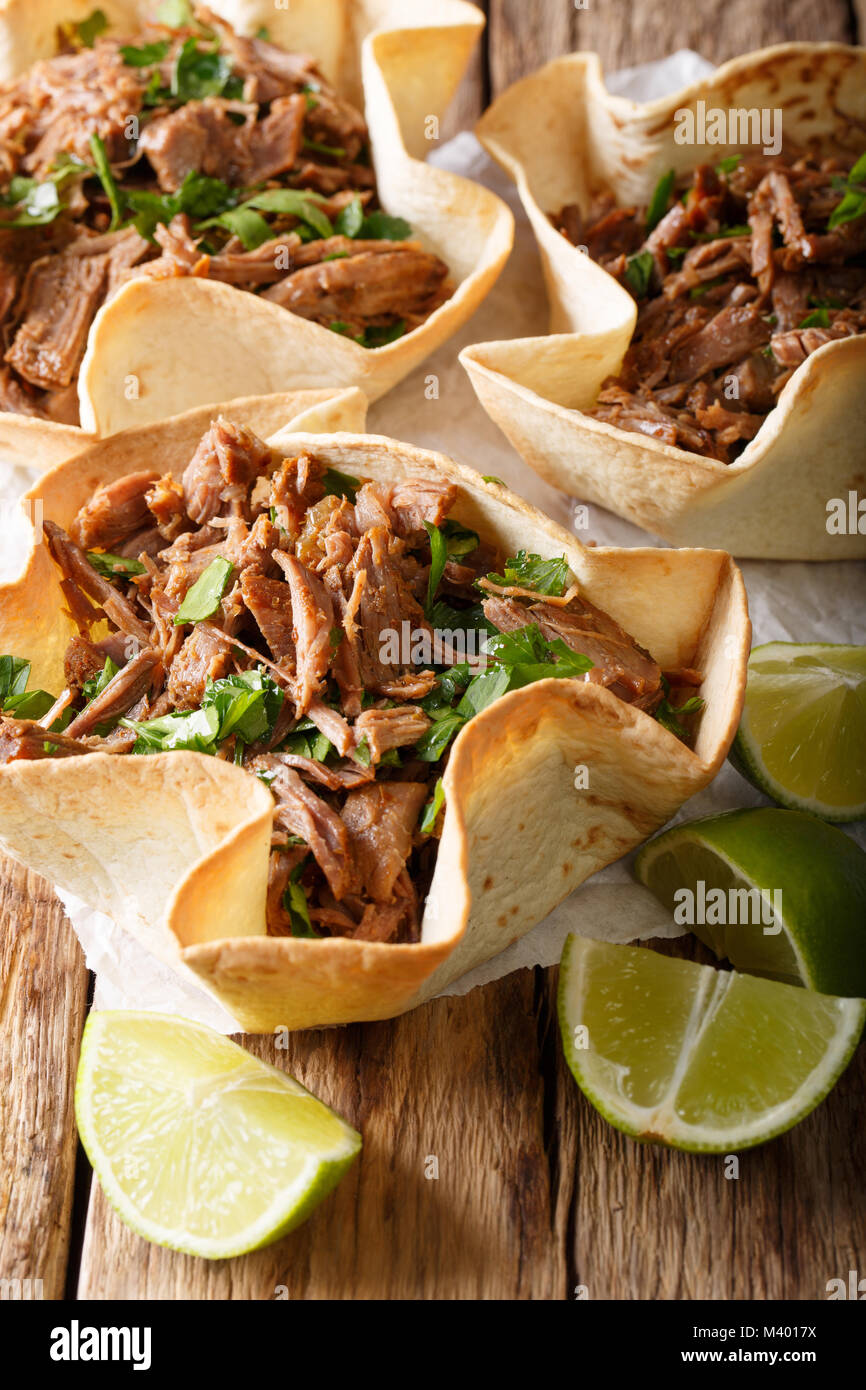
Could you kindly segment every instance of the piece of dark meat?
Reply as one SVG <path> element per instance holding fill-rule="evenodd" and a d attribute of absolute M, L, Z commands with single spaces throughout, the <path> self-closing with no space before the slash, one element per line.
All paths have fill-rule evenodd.
<path fill-rule="evenodd" d="M 451 511 L 457 498 L 457 486 L 451 483 L 438 483 L 432 480 L 411 478 L 395 485 L 390 494 L 389 503 L 394 519 L 394 529 L 397 535 L 407 539 L 415 539 L 424 535 L 424 521 L 438 527 Z"/>
<path fill-rule="evenodd" d="M 99 37 L 92 47 L 85 47 L 34 64 L 19 82 L 18 90 L 30 113 L 26 134 L 28 151 L 23 160 L 23 170 L 43 180 L 62 154 L 73 154 L 86 164 L 92 164 L 91 136 L 96 133 L 103 141 L 110 161 L 126 161 L 133 150 L 130 119 L 139 115 L 147 77 L 141 69 L 125 64 L 119 51 L 121 40 Z"/>
<path fill-rule="evenodd" d="M 786 368 L 799 366 L 812 353 L 829 342 L 850 336 L 864 330 L 853 325 L 838 320 L 828 328 L 812 327 L 781 333 L 774 333 L 770 341 L 773 357 L 779 365 Z"/>
<path fill-rule="evenodd" d="M 284 752 L 257 755 L 243 765 L 255 774 L 271 772 L 282 766 L 294 769 L 308 780 L 318 783 L 331 791 L 350 790 L 374 780 L 375 768 L 349 762 L 333 766 L 300 755 Z"/>
<path fill-rule="evenodd" d="M 189 529 L 190 523 L 186 514 L 183 488 L 171 474 L 166 474 L 155 481 L 146 494 L 147 506 L 157 525 L 161 536 L 168 542 L 176 540 L 179 535 Z"/>
<path fill-rule="evenodd" d="M 69 535 L 73 542 L 85 549 L 113 550 L 117 544 L 144 527 L 150 518 L 147 500 L 148 491 L 159 476 L 154 472 L 148 470 L 129 474 L 97 489 L 90 501 L 81 508 L 69 528 Z"/>
<path fill-rule="evenodd" d="M 437 256 L 425 252 L 415 243 L 403 243 L 385 252 L 367 252 L 302 268 L 263 292 L 264 297 L 301 316 L 327 324 L 340 320 L 356 330 L 368 321 L 387 321 L 425 313 L 442 287 L 449 269 Z"/>
<path fill-rule="evenodd" d="M 198 708 L 202 702 L 208 680 L 218 680 L 229 674 L 232 662 L 231 643 L 229 637 L 220 637 L 213 628 L 203 629 L 200 625 L 196 625 L 171 663 L 167 691 L 174 709 L 187 710 Z"/>
<path fill-rule="evenodd" d="M 0 716 L 0 765 L 21 760 L 32 760 L 55 756 L 80 756 L 95 750 L 89 745 L 65 734 L 49 731 L 36 721 Z"/>
<path fill-rule="evenodd" d="M 250 119 L 249 109 L 215 97 L 189 101 L 173 112 L 157 116 L 143 129 L 138 149 L 151 163 L 162 191 L 175 192 L 190 172 L 198 172 L 236 186 L 246 186 L 261 182 L 292 167 L 300 149 L 306 105 L 304 95 L 298 94 L 276 99 L 262 120 Z M 239 125 L 233 118 L 238 115 L 244 117 Z"/>
<path fill-rule="evenodd" d="M 431 720 L 418 705 L 404 704 L 388 709 L 369 709 L 362 712 L 355 721 L 355 731 L 358 742 L 366 738 L 373 764 L 377 764 L 385 751 L 416 743 L 430 726 Z"/>
<path fill-rule="evenodd" d="M 716 314 L 704 328 L 692 336 L 673 354 L 669 375 L 671 382 L 694 381 L 706 373 L 738 361 L 769 341 L 770 329 L 762 314 L 754 307 L 747 305 L 740 307 L 726 307 Z"/>
<path fill-rule="evenodd" d="M 367 785 L 349 794 L 342 810 L 342 818 L 349 830 L 364 890 L 378 903 L 386 903 L 392 900 L 398 876 L 404 868 L 412 846 L 412 839 L 420 811 L 428 796 L 428 789 L 425 783 L 392 781 Z"/>
<path fill-rule="evenodd" d="M 566 606 L 555 606 L 545 603 L 525 604 L 515 599 L 488 598 L 483 601 L 484 615 L 501 631 L 506 632 L 534 623 L 547 641 L 562 639 L 571 650 L 584 655 L 595 664 L 581 677 L 584 681 L 609 687 L 618 697 L 645 710 L 653 710 L 662 697 L 661 671 L 650 655 L 625 632 L 616 621 L 582 597 L 576 596 Z"/>
<path fill-rule="evenodd" d="M 399 646 L 405 620 L 411 631 L 431 631 L 421 607 L 409 590 L 390 554 L 391 534 L 385 527 L 376 527 L 365 533 L 359 542 L 346 576 L 352 583 L 347 612 L 343 621 L 345 638 L 356 657 L 363 687 L 394 698 L 415 698 L 418 676 L 410 660 L 410 653 L 400 650 L 396 662 L 389 659 L 388 649 L 396 640 Z"/>
<path fill-rule="evenodd" d="M 277 552 L 275 557 L 286 575 L 290 589 L 295 641 L 295 680 L 294 694 L 299 716 L 306 713 L 314 696 L 322 693 L 334 646 L 335 620 L 332 599 L 323 582 L 309 571 L 295 556 Z"/>
<path fill-rule="evenodd" d="M 161 659 L 158 652 L 146 648 L 136 656 L 109 681 L 102 692 L 91 701 L 84 710 L 73 719 L 65 731 L 70 738 L 79 738 L 94 732 L 98 726 L 127 713 L 150 689 L 161 668 Z"/>
<path fill-rule="evenodd" d="M 282 765 L 274 773 L 269 785 L 276 799 L 275 822 L 299 837 L 308 845 L 327 880 L 331 890 L 337 900 L 356 888 L 356 873 L 354 856 L 347 827 L 337 813 L 303 782 L 295 769 Z"/>
<path fill-rule="evenodd" d="M 293 669 L 295 664 L 295 641 L 291 591 L 289 585 L 281 580 L 267 578 L 247 570 L 241 577 L 241 592 L 243 600 L 256 622 L 271 651 L 274 660 L 289 669 Z"/>
<path fill-rule="evenodd" d="M 187 514 L 196 525 L 203 525 L 229 508 L 235 514 L 242 515 L 251 483 L 271 460 L 271 450 L 251 431 L 220 416 L 203 437 L 183 475 L 183 489 Z"/>
<path fill-rule="evenodd" d="M 20 315 L 22 322 L 4 359 L 27 381 L 40 388 L 47 389 L 69 386 L 77 372 L 92 321 L 103 296 L 106 268 L 106 257 L 58 255 L 43 258 L 31 265 L 22 293 Z"/>
<path fill-rule="evenodd" d="M 49 551 L 63 573 L 67 582 L 99 604 L 108 619 L 117 627 L 144 647 L 150 646 L 150 630 L 141 620 L 127 599 L 92 567 L 83 551 L 73 543 L 62 529 L 53 522 L 45 521 L 43 527 Z M 95 613 L 90 622 L 95 621 Z"/>
<path fill-rule="evenodd" d="M 80 689 L 86 681 L 97 675 L 103 670 L 106 658 L 104 653 L 99 648 L 83 637 L 76 635 L 70 641 L 64 657 L 64 677 L 68 687 Z"/>

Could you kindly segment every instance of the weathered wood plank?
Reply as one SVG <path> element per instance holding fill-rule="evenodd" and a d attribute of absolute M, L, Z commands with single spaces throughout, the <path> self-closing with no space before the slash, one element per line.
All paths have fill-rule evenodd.
<path fill-rule="evenodd" d="M 530 5 L 524 0 L 489 0 L 489 40 L 491 96 L 495 96 L 512 82 L 560 54 L 581 49 L 599 52 L 605 71 L 664 57 L 680 48 L 692 48 L 717 64 L 730 58 L 773 43 L 796 40 L 858 42 L 856 19 L 846 0 L 825 0 L 819 6 L 808 0 L 704 0 L 692 5 L 661 5 L 652 0 L 633 0 L 628 4 L 599 4 L 589 0 L 584 9 L 569 0 Z M 859 15 L 861 36 L 865 17 L 861 7 Z"/>
<path fill-rule="evenodd" d="M 445 142 L 461 131 L 472 129 L 484 110 L 488 100 L 487 41 L 487 30 L 485 29 L 476 47 L 460 86 L 441 124 L 440 133 L 440 144 Z M 486 13 L 488 0 L 473 0 L 477 7 Z"/>
<path fill-rule="evenodd" d="M 563 1297 L 565 1285 L 564 1239 L 553 1234 L 550 1178 L 544 1140 L 544 1081 L 540 1071 L 534 974 L 525 970 L 462 998 L 436 1001 L 403 1018 L 384 1023 L 293 1036 L 287 1052 L 277 1051 L 271 1038 L 246 1040 L 253 1052 L 285 1068 L 362 1130 L 365 1144 L 360 1162 L 307 1224 L 275 1246 L 229 1263 L 208 1263 L 149 1246 L 124 1228 L 94 1184 L 79 1286 L 80 1298 L 233 1299 L 308 1299 L 545 1299 Z M 439 1178 L 428 1177 L 434 1159 Z"/>
<path fill-rule="evenodd" d="M 82 953 L 60 904 L 46 882 L 6 859 L 0 859 L 0 1279 L 42 1280 L 41 1295 L 47 1299 L 63 1298 L 69 1245 L 76 1148 L 73 1108 L 74 1081 L 87 998 L 87 974 Z"/>
<path fill-rule="evenodd" d="M 861 1118 L 866 1098 L 866 1047 L 862 1047 L 830 1096 L 808 1119 L 770 1144 L 738 1154 L 737 1176 L 726 1176 L 726 1156 L 694 1155 L 637 1143 L 609 1126 L 580 1093 L 557 1043 L 553 1102 L 561 1172 L 556 1192 L 556 1229 L 567 1231 L 570 1298 L 581 1285 L 590 1299 L 678 1300 L 825 1299 L 827 1281 L 858 1267 L 856 1254 L 866 1246 L 866 1215 L 858 1177 L 866 1163 L 866 1135 Z M 692 938 L 678 942 L 651 944 L 663 953 L 715 964 L 715 958 Z M 547 1015 L 555 1021 L 556 968 L 547 972 Z"/>

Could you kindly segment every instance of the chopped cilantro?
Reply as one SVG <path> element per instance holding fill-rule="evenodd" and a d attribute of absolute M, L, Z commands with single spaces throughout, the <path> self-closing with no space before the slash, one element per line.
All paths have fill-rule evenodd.
<path fill-rule="evenodd" d="M 654 263 L 652 253 L 647 251 L 638 253 L 628 258 L 625 273 L 625 279 L 636 299 L 646 297 L 649 289 Z"/>
<path fill-rule="evenodd" d="M 217 610 L 224 594 L 234 567 L 228 560 L 222 557 L 217 557 L 211 562 L 189 590 L 183 600 L 174 619 L 174 626 L 202 621 L 212 616 Z"/>
<path fill-rule="evenodd" d="M 424 807 L 419 826 L 422 833 L 432 833 L 445 799 L 443 780 L 440 776 L 436 783 L 432 799 Z"/>
<path fill-rule="evenodd" d="M 142 574 L 146 572 L 145 567 L 139 560 L 121 556 L 109 552 L 87 551 L 87 558 L 92 567 L 103 577 L 110 580 Z"/>
<path fill-rule="evenodd" d="M 526 588 L 545 595 L 562 596 L 568 583 L 569 567 L 564 556 L 548 560 L 536 554 L 520 550 L 516 556 L 506 560 L 504 575 L 490 574 L 486 577 L 490 582 L 503 587 L 514 586 Z"/>
<path fill-rule="evenodd" d="M 650 233 L 666 213 L 674 187 L 675 179 L 675 170 L 670 170 L 658 180 L 648 206 L 646 221 L 646 234 Z"/>

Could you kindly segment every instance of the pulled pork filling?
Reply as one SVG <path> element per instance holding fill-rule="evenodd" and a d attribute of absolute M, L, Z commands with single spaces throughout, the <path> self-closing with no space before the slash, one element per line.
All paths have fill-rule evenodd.
<path fill-rule="evenodd" d="M 66 609 L 76 629 L 65 655 L 65 688 L 59 696 L 29 688 L 26 657 L 0 656 L 0 762 L 105 753 L 121 756 L 185 749 L 230 760 L 266 782 L 275 800 L 267 927 L 272 934 L 341 935 L 380 941 L 417 941 L 444 811 L 442 775 L 453 739 L 464 725 L 503 694 L 546 677 L 593 681 L 660 720 L 681 737 L 701 699 L 673 703 L 671 685 L 684 693 L 702 681 L 695 670 L 664 673 L 616 621 L 580 595 L 565 560 L 527 553 L 505 558 L 450 515 L 458 494 L 453 483 L 412 477 L 390 486 L 347 476 L 307 453 L 285 458 L 243 427 L 218 417 L 178 475 L 141 470 L 100 487 L 65 530 L 45 520 L 45 540 L 59 570 Z"/>
<path fill-rule="evenodd" d="M 812 353 L 827 342 L 866 331 L 866 155 L 858 160 L 732 156 L 714 167 L 702 164 L 685 184 L 676 182 L 672 171 L 660 181 L 648 208 L 616 207 L 613 195 L 604 195 L 584 217 L 576 206 L 566 206 L 550 220 L 573 244 L 586 246 L 588 254 L 630 291 L 639 304 L 635 333 L 618 375 L 607 379 L 589 416 L 725 463 L 733 461 L 754 437 L 792 373 Z"/>
<path fill-rule="evenodd" d="M 364 116 L 330 87 L 307 55 L 286 52 L 265 39 L 240 37 L 221 19 L 201 8 L 183 29 L 156 24 L 128 39 L 98 36 L 92 23 L 68 27 L 62 52 L 0 89 L 0 312 L 5 347 L 0 373 L 0 409 L 77 423 L 76 379 L 91 323 L 98 309 L 131 277 L 203 276 L 249 291 L 374 349 L 416 328 L 450 294 L 445 263 L 412 239 L 410 224 L 379 209 Z"/>

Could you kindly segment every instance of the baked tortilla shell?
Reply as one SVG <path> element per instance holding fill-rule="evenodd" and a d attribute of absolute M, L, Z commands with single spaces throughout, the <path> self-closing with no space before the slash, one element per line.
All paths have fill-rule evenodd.
<path fill-rule="evenodd" d="M 418 240 L 447 263 L 455 293 L 421 325 L 390 345 L 372 350 L 246 291 L 208 279 L 130 280 L 95 316 L 78 380 L 81 428 L 98 437 L 172 416 L 199 404 L 298 389 L 359 386 L 372 401 L 391 389 L 468 320 L 494 283 L 513 245 L 513 217 L 501 200 L 479 185 L 421 161 L 432 147 L 427 133 L 449 102 L 485 22 L 479 9 L 460 0 L 440 0 L 434 7 L 411 0 L 297 0 L 276 8 L 272 0 L 212 0 L 210 7 L 244 35 L 266 26 L 273 43 L 316 56 L 327 78 L 365 109 L 382 207 L 409 221 Z M 56 26 L 85 18 L 94 7 L 85 0 L 0 0 L 0 82 L 55 52 Z M 131 33 L 156 9 L 151 0 L 116 0 L 102 7 L 113 28 Z M 11 432 L 22 417 L 2 414 Z"/>
<path fill-rule="evenodd" d="M 813 140 L 822 151 L 862 152 L 866 122 L 866 49 L 834 44 L 785 44 L 738 58 L 672 96 L 641 105 L 607 93 L 596 54 L 574 54 L 554 61 L 505 91 L 476 127 L 483 145 L 514 179 L 538 241 L 550 303 L 551 337 L 470 345 L 459 355 L 483 406 L 530 466 L 566 493 L 599 504 L 675 545 L 717 545 L 746 558 L 837 560 L 866 556 L 866 536 L 828 531 L 828 503 L 866 489 L 863 441 L 866 430 L 866 336 L 832 341 L 806 359 L 789 380 L 758 433 L 735 462 L 727 465 L 587 417 L 604 378 L 617 372 L 633 332 L 637 305 L 618 282 L 553 228 L 547 215 L 572 202 L 585 208 L 598 192 L 614 188 L 620 204 L 646 204 L 660 176 L 672 168 L 679 173 L 754 147 L 676 144 L 674 114 L 704 101 L 708 108 L 780 109 L 785 140 L 797 145 Z"/>
<path fill-rule="evenodd" d="M 742 578 L 728 555 L 719 551 L 587 548 L 516 495 L 445 456 L 372 435 L 297 433 L 283 440 L 287 452 L 310 451 L 338 470 L 388 483 L 403 479 L 450 479 L 459 489 L 453 515 L 510 554 L 521 546 L 544 555 L 565 555 L 585 595 L 617 619 L 665 668 L 695 664 L 702 670 L 704 704 L 693 752 L 649 715 L 584 681 L 550 679 L 509 694 L 473 719 L 456 738 L 444 778 L 446 808 L 437 861 L 418 944 L 388 944 L 337 938 L 315 940 L 267 937 L 263 907 L 272 817 L 256 778 L 201 755 L 168 753 L 134 759 L 101 754 L 0 768 L 0 845 L 9 853 L 128 927 L 146 946 L 181 971 L 190 969 L 249 1032 L 302 1028 L 389 1017 L 405 1011 L 524 934 L 589 875 L 637 845 L 714 777 L 739 724 L 751 632 Z M 58 689 L 64 650 L 73 628 L 61 608 L 58 573 L 41 544 L 33 547 L 21 578 L 0 589 L 0 650 L 32 657 L 39 684 Z M 173 454 L 179 422 L 171 421 L 98 443 L 44 477 L 27 500 L 42 500 L 45 515 L 65 526 L 99 483 L 155 463 L 180 473 L 189 454 Z M 577 765 L 589 767 L 589 790 L 574 789 Z M 163 825 L 171 826 L 171 844 L 161 850 Z M 212 804 L 224 791 L 226 806 Z"/>

